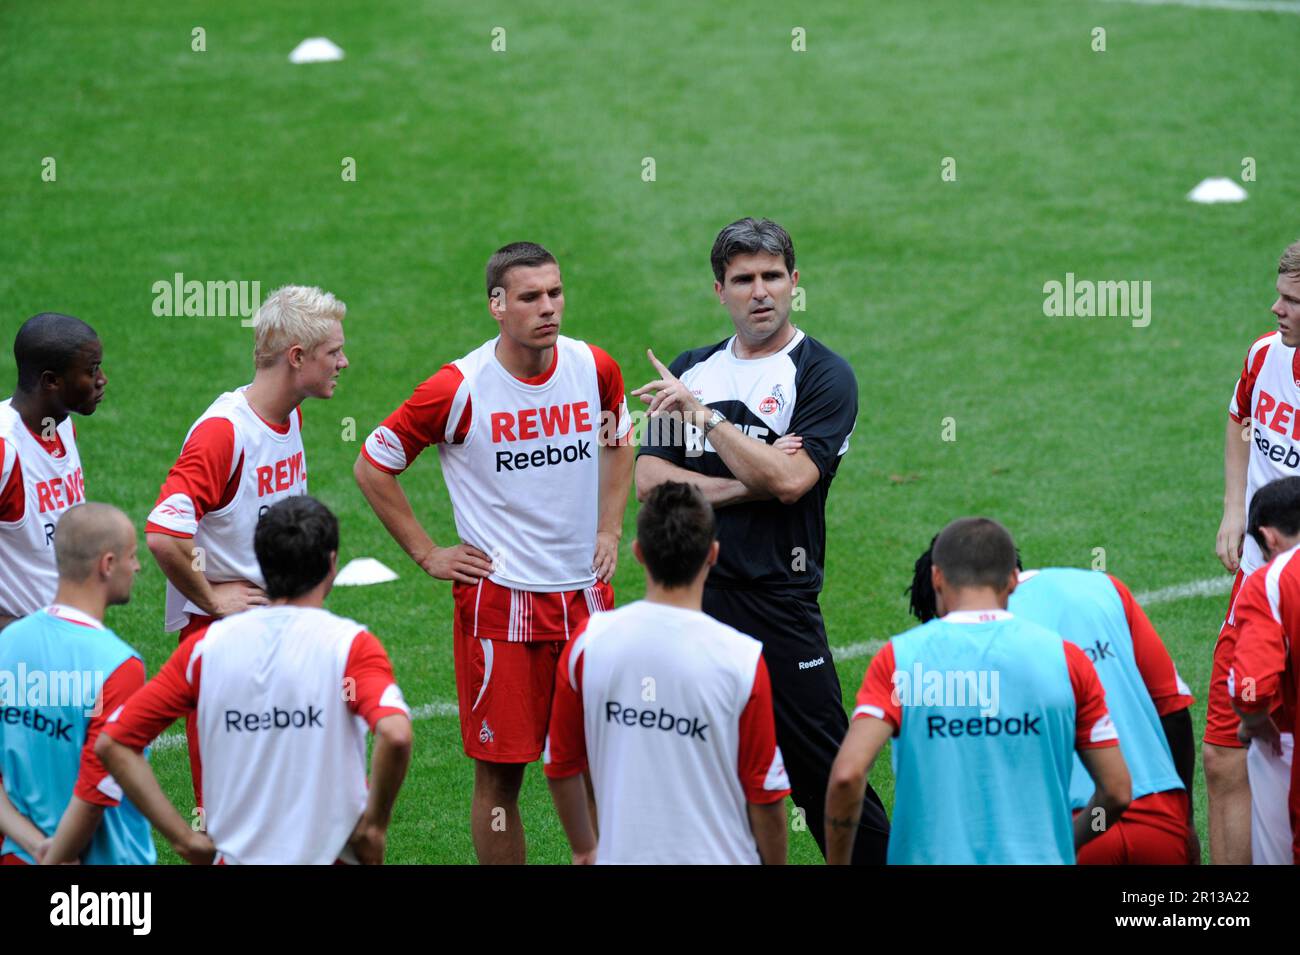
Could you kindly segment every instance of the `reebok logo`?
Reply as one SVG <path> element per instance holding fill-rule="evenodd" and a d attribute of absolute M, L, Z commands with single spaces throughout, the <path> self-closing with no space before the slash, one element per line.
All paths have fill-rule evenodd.
<path fill-rule="evenodd" d="M 1032 717 L 1026 712 L 1021 718 L 1011 717 L 1004 719 L 997 717 L 972 717 L 964 719 L 956 718 L 951 719 L 938 715 L 927 716 L 927 737 L 953 739 L 962 737 L 1034 735 L 1041 736 L 1040 724 L 1041 716 Z"/>
<path fill-rule="evenodd" d="M 1265 437 L 1262 428 L 1256 426 L 1254 433 L 1254 441 L 1259 451 L 1270 460 L 1282 464 L 1289 469 L 1296 469 L 1300 464 L 1300 453 L 1293 447 L 1280 442 L 1271 442 Z"/>
<path fill-rule="evenodd" d="M 812 660 L 798 662 L 798 669 L 803 670 L 812 668 L 823 665 L 825 662 L 825 657 L 821 656 Z"/>
<path fill-rule="evenodd" d="M 13 707 L 0 708 L 0 719 L 5 725 L 14 726 L 20 725 L 53 739 L 72 742 L 70 733 L 73 726 L 60 718 L 50 719 L 38 710 Z"/>
<path fill-rule="evenodd" d="M 277 729 L 319 727 L 323 728 L 322 716 L 323 712 L 310 704 L 306 709 L 283 710 L 276 707 L 261 713 L 245 713 L 236 709 L 227 709 L 224 714 L 225 727 L 226 731 L 245 732 L 253 732 Z"/>
<path fill-rule="evenodd" d="M 710 726 L 706 723 L 702 723 L 696 717 L 678 717 L 661 708 L 656 712 L 652 710 L 639 710 L 609 700 L 605 705 L 607 723 L 615 723 L 630 727 L 637 726 L 644 728 L 676 733 L 689 738 L 697 738 L 702 742 L 708 743 L 705 732 Z"/>
<path fill-rule="evenodd" d="M 560 447 L 550 445 L 527 452 L 496 451 L 496 471 L 520 471 L 528 469 L 592 459 L 590 441 L 580 440 L 574 443 Z"/>
<path fill-rule="evenodd" d="M 1107 658 L 1118 658 L 1117 653 L 1113 650 L 1109 641 L 1104 642 L 1100 639 L 1097 639 L 1092 647 L 1081 647 L 1081 648 L 1090 661 L 1096 664 Z"/>

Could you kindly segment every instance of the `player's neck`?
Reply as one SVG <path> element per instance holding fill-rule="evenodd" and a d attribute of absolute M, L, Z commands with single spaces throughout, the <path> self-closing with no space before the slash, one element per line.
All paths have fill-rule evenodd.
<path fill-rule="evenodd" d="M 703 577 L 697 582 L 681 587 L 669 588 L 647 578 L 645 598 L 647 602 L 662 604 L 688 610 L 702 611 Z"/>
<path fill-rule="evenodd" d="M 61 580 L 52 603 L 65 606 L 83 613 L 102 623 L 107 605 L 106 597 L 98 588 L 88 587 Z"/>
<path fill-rule="evenodd" d="M 56 425 L 61 424 L 67 417 L 67 413 L 57 413 L 41 402 L 37 396 L 31 393 L 16 390 L 11 400 L 11 405 L 18 414 L 28 429 L 34 433 L 39 434 L 45 431 L 47 419 L 52 419 Z"/>
<path fill-rule="evenodd" d="M 786 347 L 794 337 L 797 332 L 797 328 L 788 322 L 783 330 L 776 331 L 764 341 L 751 346 L 745 340 L 738 332 L 736 337 L 734 348 L 735 357 L 746 360 L 761 358 L 776 354 Z"/>
<path fill-rule="evenodd" d="M 946 594 L 944 599 L 945 615 L 953 612 L 1003 610 L 1007 609 L 1007 599 L 1009 595 L 990 587 L 972 587 L 959 589 L 955 593 Z"/>
<path fill-rule="evenodd" d="M 502 366 L 516 379 L 529 379 L 538 377 L 550 369 L 555 357 L 555 346 L 542 349 L 532 349 L 521 346 L 503 335 L 498 340 L 495 349 L 495 356 Z"/>
<path fill-rule="evenodd" d="M 244 392 L 245 398 L 252 409 L 264 420 L 273 424 L 282 425 L 288 422 L 291 414 L 301 401 L 301 396 L 294 391 L 283 378 L 278 367 L 257 370 L 253 381 Z"/>

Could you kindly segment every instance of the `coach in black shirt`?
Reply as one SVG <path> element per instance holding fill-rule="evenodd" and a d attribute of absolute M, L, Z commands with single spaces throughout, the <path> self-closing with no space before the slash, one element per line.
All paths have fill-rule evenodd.
<path fill-rule="evenodd" d="M 736 334 L 723 342 L 684 352 L 667 369 L 650 353 L 659 377 L 632 393 L 646 402 L 651 415 L 636 466 L 638 499 L 667 479 L 697 484 L 716 509 L 721 552 L 704 591 L 704 611 L 761 641 L 771 678 L 778 740 L 797 804 L 804 810 L 808 827 L 824 853 L 823 809 L 829 772 L 849 725 L 818 602 L 823 576 L 826 500 L 841 457 L 847 450 L 857 411 L 857 385 L 849 363 L 790 323 L 793 290 L 799 280 L 791 238 L 776 222 L 746 218 L 730 224 L 719 233 L 711 253 L 717 295 L 730 314 Z M 868 785 L 854 856 L 855 863 L 884 863 L 889 824 L 880 800 Z"/>

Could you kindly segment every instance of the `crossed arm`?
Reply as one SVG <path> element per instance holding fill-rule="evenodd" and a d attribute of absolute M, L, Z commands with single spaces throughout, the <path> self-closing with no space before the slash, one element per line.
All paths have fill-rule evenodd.
<path fill-rule="evenodd" d="M 643 455 L 637 459 L 635 476 L 638 500 L 644 500 L 653 488 L 666 481 L 678 481 L 696 485 L 715 507 L 753 500 L 774 499 L 789 505 L 803 497 L 820 479 L 820 469 L 803 448 L 771 445 L 750 438 L 734 425 L 724 421 L 709 431 L 708 441 L 734 476 L 730 478 L 704 476 L 652 455 Z M 713 411 L 699 401 L 684 384 L 648 350 L 648 355 L 660 377 L 633 391 L 647 406 L 648 415 L 679 413 L 684 423 L 703 429 Z"/>

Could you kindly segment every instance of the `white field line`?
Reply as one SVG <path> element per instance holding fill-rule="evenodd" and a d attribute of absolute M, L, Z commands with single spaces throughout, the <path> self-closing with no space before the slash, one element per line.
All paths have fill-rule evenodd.
<path fill-rule="evenodd" d="M 1239 12 L 1268 12 L 1288 14 L 1300 14 L 1300 3 L 1293 0 L 1105 0 L 1105 2 L 1150 6 L 1179 6 L 1193 8 L 1223 10 Z"/>
<path fill-rule="evenodd" d="M 1231 590 L 1233 578 L 1226 575 L 1135 594 L 1134 598 L 1139 605 L 1146 606 L 1172 602 L 1193 597 L 1226 595 Z M 832 647 L 831 651 L 836 661 L 841 662 L 875 654 L 884 644 L 884 640 L 870 640 L 839 647 Z"/>
<path fill-rule="evenodd" d="M 1142 606 L 1171 602 L 1192 597 L 1224 595 L 1230 591 L 1233 579 L 1227 575 L 1136 594 L 1135 599 Z M 839 647 L 832 647 L 831 651 L 836 661 L 846 661 L 875 654 L 884 644 L 884 640 L 870 640 Z M 412 708 L 412 720 L 422 720 L 438 717 L 452 717 L 458 714 L 457 703 L 436 701 Z M 186 747 L 186 740 L 183 732 L 172 732 L 163 735 L 154 740 L 152 747 L 156 752 Z"/>

